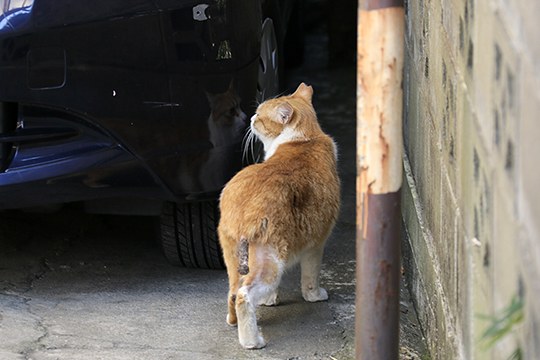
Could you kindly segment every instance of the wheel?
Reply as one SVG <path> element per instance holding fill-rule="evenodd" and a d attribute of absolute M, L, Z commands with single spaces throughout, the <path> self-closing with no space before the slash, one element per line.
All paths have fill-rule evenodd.
<path fill-rule="evenodd" d="M 184 204 L 166 203 L 160 217 L 160 236 L 162 249 L 169 262 L 175 265 L 193 268 L 220 269 L 225 269 L 217 234 L 217 227 L 219 220 L 219 213 L 216 200 Z"/>
<path fill-rule="evenodd" d="M 280 80 L 280 63 L 279 46 L 277 41 L 273 22 L 271 18 L 266 18 L 263 23 L 261 37 L 261 47 L 259 60 L 259 70 L 257 88 L 258 92 L 257 97 L 257 101 L 260 103 L 269 98 L 276 96 L 279 92 Z"/>

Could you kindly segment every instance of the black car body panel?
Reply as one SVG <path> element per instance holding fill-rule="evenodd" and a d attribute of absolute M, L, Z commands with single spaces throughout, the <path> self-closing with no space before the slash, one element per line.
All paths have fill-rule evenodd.
<path fill-rule="evenodd" d="M 91 2 L 70 0 L 35 0 L 32 5 L 9 10 L 2 15 L 0 29 L 0 209 L 27 207 L 52 203 L 120 197 L 135 197 L 179 202 L 216 195 L 229 178 L 242 167 L 241 143 L 248 116 L 255 107 L 262 12 L 259 1 L 219 0 L 211 2 L 158 0 L 95 0 Z"/>

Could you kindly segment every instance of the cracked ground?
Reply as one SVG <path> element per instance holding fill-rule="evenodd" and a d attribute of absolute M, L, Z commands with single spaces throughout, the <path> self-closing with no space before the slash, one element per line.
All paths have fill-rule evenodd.
<path fill-rule="evenodd" d="M 303 302 L 299 287 L 299 272 L 297 268 L 287 273 L 280 288 L 281 304 L 276 307 L 259 309 L 259 323 L 268 341 L 268 347 L 258 351 L 243 351 L 238 344 L 236 330 L 225 324 L 227 283 L 225 271 L 204 271 L 173 267 L 166 262 L 154 240 L 154 220 L 150 218 L 85 215 L 74 204 L 52 214 L 41 214 L 5 212 L 0 213 L 0 360 L 25 359 L 204 359 L 354 359 L 355 179 L 355 66 L 327 69 L 324 47 L 326 39 L 323 33 L 316 31 L 306 37 L 306 63 L 289 74 L 289 86 L 292 90 L 303 80 L 315 89 L 314 102 L 322 126 L 338 143 L 340 155 L 340 173 L 343 188 L 341 216 L 326 249 L 321 283 L 329 292 L 329 301 L 315 304 Z M 417 340 L 422 338 L 405 286 L 403 285 L 401 306 L 402 314 L 402 359 L 419 359 Z"/>

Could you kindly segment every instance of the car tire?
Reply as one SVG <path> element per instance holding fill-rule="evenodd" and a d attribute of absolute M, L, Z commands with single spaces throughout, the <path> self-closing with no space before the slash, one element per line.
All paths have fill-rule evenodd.
<path fill-rule="evenodd" d="M 224 269 L 225 267 L 217 234 L 217 226 L 220 218 L 216 200 L 180 204 L 170 202 L 165 204 L 160 217 L 160 236 L 162 249 L 167 260 L 174 265 L 192 268 L 219 269 Z"/>

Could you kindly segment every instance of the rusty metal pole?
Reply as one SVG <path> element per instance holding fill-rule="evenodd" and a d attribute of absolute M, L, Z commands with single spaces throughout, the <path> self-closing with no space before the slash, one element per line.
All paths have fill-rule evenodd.
<path fill-rule="evenodd" d="M 400 193 L 402 182 L 402 85 L 404 30 L 404 17 L 403 0 L 360 0 L 358 15 L 357 122 L 357 254 L 356 335 L 356 358 L 363 360 L 397 360 L 399 355 L 399 313 L 401 238 Z"/>

